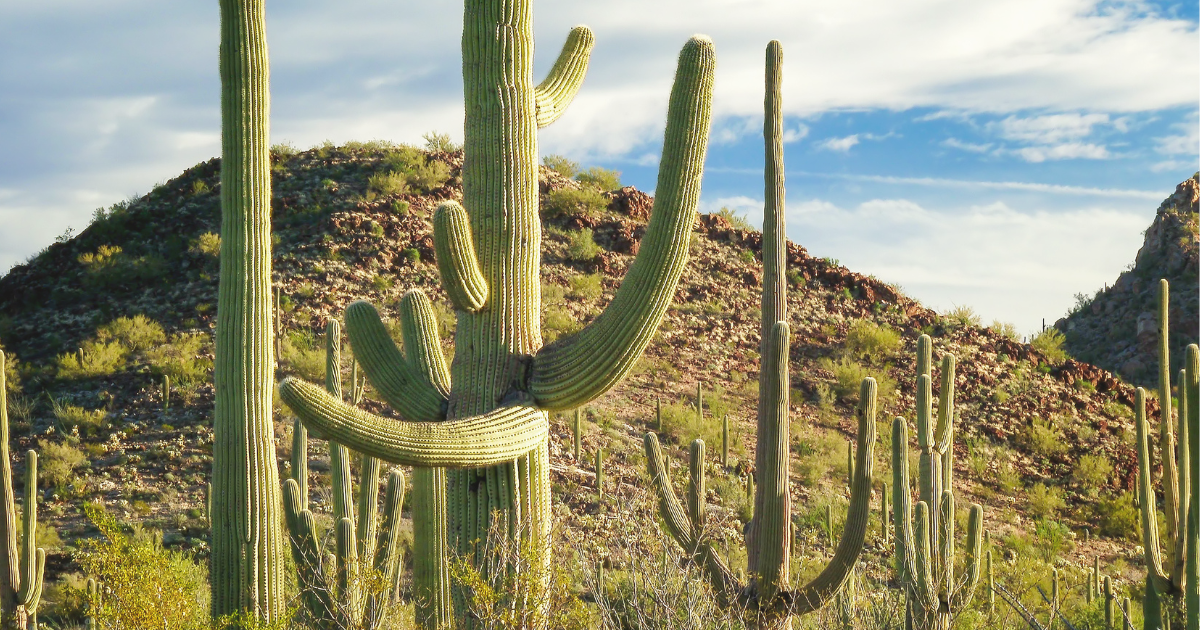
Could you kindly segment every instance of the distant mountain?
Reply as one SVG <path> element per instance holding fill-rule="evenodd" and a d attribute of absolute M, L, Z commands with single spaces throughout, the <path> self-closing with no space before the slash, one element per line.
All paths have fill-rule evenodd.
<path fill-rule="evenodd" d="M 1157 386 L 1157 289 L 1161 278 L 1170 282 L 1169 314 L 1170 318 L 1169 339 L 1172 369 L 1182 367 L 1184 349 L 1188 344 L 1196 343 L 1200 326 L 1200 266 L 1198 221 L 1200 217 L 1200 173 L 1178 184 L 1175 192 L 1161 203 L 1152 223 L 1146 231 L 1144 243 L 1130 268 L 1090 299 L 1081 299 L 1071 313 L 1054 325 L 1066 335 L 1066 349 L 1077 358 L 1118 374 L 1134 384 L 1151 387 Z"/>

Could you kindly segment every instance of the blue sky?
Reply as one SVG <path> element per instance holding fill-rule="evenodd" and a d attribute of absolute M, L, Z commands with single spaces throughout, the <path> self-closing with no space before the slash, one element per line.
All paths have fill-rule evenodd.
<path fill-rule="evenodd" d="M 763 48 L 772 37 L 784 42 L 789 236 L 815 253 L 895 283 L 939 311 L 961 304 L 1029 331 L 1065 313 L 1077 292 L 1090 292 L 1113 280 L 1134 256 L 1158 203 L 1197 168 L 1200 50 L 1196 2 L 1097 2 L 1093 0 L 854 0 L 613 0 L 603 3 L 541 0 L 536 6 L 536 73 L 546 72 L 570 26 L 585 22 L 598 37 L 587 81 L 567 115 L 539 135 L 540 150 L 623 171 L 625 181 L 652 190 L 667 95 L 678 47 L 695 31 L 712 35 L 718 51 L 715 121 L 702 200 L 703 209 L 731 208 L 761 221 L 761 125 Z M 84 228 L 94 209 L 140 193 L 219 152 L 216 3 L 58 0 L 30 3 L 0 2 L 0 271 L 28 258 L 69 227 Z M 372 0 L 268 2 L 273 139 L 305 147 L 322 142 L 377 139 L 416 142 L 425 131 L 440 130 L 461 138 L 460 4 Z"/>

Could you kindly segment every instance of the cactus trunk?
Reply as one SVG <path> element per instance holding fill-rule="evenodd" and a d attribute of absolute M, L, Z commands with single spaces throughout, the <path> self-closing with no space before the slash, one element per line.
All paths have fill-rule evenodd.
<path fill-rule="evenodd" d="M 222 121 L 221 201 L 222 217 L 218 307 L 214 373 L 215 392 L 211 558 L 212 612 L 214 618 L 245 610 L 270 623 L 285 612 L 283 543 L 272 412 L 274 376 L 271 310 L 271 271 L 268 70 L 264 3 L 260 0 L 222 0 L 220 62 Z"/>

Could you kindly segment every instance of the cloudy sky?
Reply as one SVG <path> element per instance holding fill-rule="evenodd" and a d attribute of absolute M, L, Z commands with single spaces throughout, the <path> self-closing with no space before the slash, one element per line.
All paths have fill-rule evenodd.
<path fill-rule="evenodd" d="M 587 81 L 566 116 L 540 134 L 540 151 L 622 171 L 624 181 L 648 190 L 654 186 L 665 108 L 677 51 L 691 33 L 707 33 L 718 45 L 716 113 L 702 200 L 703 210 L 730 208 L 762 221 L 762 51 L 768 39 L 780 39 L 785 49 L 785 89 L 788 234 L 812 252 L 896 284 L 937 310 L 969 305 L 985 319 L 1011 322 L 1027 333 L 1064 314 L 1079 292 L 1094 292 L 1131 262 L 1159 202 L 1197 169 L 1200 62 L 1197 2 L 1071 0 L 613 0 L 595 2 L 541 0 L 536 6 L 536 74 L 547 71 L 572 24 L 589 24 L 597 40 Z M 217 2 L 126 0 L 0 1 L 0 272 L 28 258 L 67 230 L 85 228 L 94 210 L 143 192 L 219 152 Z M 294 0 L 267 3 L 272 69 L 272 140 L 305 148 L 322 142 L 378 139 L 419 142 L 422 133 L 439 129 L 461 139 L 460 4 L 451 2 Z"/>

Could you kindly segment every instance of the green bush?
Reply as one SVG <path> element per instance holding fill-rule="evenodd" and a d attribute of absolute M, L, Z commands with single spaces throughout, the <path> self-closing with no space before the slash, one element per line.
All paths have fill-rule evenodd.
<path fill-rule="evenodd" d="M 429 132 L 422 136 L 425 141 L 425 147 L 427 151 L 438 153 L 453 153 L 462 150 L 463 146 L 453 142 L 448 134 L 433 132 Z"/>
<path fill-rule="evenodd" d="M 367 190 L 382 195 L 390 195 L 403 194 L 408 192 L 408 182 L 405 174 L 395 171 L 389 171 L 376 173 L 369 176 Z"/>
<path fill-rule="evenodd" d="M 827 357 L 820 360 L 817 364 L 822 368 L 831 372 L 834 378 L 833 391 L 837 397 L 845 401 L 857 401 L 862 381 L 868 377 L 874 377 L 877 383 L 877 401 L 881 409 L 886 402 L 895 392 L 895 382 L 888 374 L 886 369 L 880 369 L 874 370 L 864 366 L 849 357 L 842 357 L 835 360 Z"/>
<path fill-rule="evenodd" d="M 550 192 L 547 196 L 544 207 L 544 213 L 547 218 L 579 214 L 590 216 L 598 215 L 607 209 L 609 201 L 598 191 L 589 187 L 579 189 L 563 188 Z"/>
<path fill-rule="evenodd" d="M 219 256 L 221 242 L 219 234 L 211 232 L 205 232 L 192 242 L 189 248 L 190 251 L 215 258 Z"/>
<path fill-rule="evenodd" d="M 866 320 L 855 320 L 850 326 L 847 334 L 846 349 L 850 356 L 872 363 L 878 363 L 894 356 L 900 347 L 901 339 L 900 334 L 886 325 L 882 325 Z"/>
<path fill-rule="evenodd" d="M 722 217 L 735 229 L 750 231 L 755 231 L 756 229 L 753 225 L 749 223 L 744 214 L 738 214 L 732 209 L 724 206 L 714 214 Z"/>
<path fill-rule="evenodd" d="M 982 323 L 980 317 L 975 313 L 973 309 L 967 306 L 957 306 L 944 316 L 944 320 L 951 326 L 958 327 L 978 326 Z"/>
<path fill-rule="evenodd" d="M 419 148 L 408 145 L 399 145 L 388 153 L 388 154 L 383 160 L 383 164 L 392 170 L 402 173 L 408 173 L 423 165 L 426 160 L 426 153 Z"/>
<path fill-rule="evenodd" d="M 101 245 L 96 252 L 81 254 L 77 259 L 84 269 L 93 285 L 99 288 L 111 288 L 160 279 L 166 274 L 166 266 L 162 259 L 153 255 L 135 256 L 125 253 L 120 246 Z"/>
<path fill-rule="evenodd" d="M 543 310 L 542 319 L 542 332 L 544 343 L 552 342 L 560 337 L 575 333 L 583 327 L 569 311 L 557 306 L 552 306 Z"/>
<path fill-rule="evenodd" d="M 208 628 L 210 588 L 205 567 L 184 554 L 163 549 L 160 535 L 147 532 L 138 526 L 126 527 L 100 508 L 88 505 L 84 512 L 100 532 L 101 538 L 84 539 L 77 558 L 85 573 L 104 585 L 104 595 L 94 615 L 98 627 L 110 630 L 143 630 L 149 628 L 170 628 L 174 630 L 199 630 Z"/>
<path fill-rule="evenodd" d="M 612 170 L 599 167 L 591 167 L 575 175 L 575 179 L 581 183 L 593 185 L 603 191 L 611 191 L 621 188 L 620 175 L 619 171 Z"/>
<path fill-rule="evenodd" d="M 123 345 L 116 341 L 103 342 L 103 341 L 88 340 L 83 343 L 79 351 L 75 353 L 62 353 L 55 358 L 57 378 L 65 379 L 97 378 L 109 376 L 124 368 L 127 351 Z"/>
<path fill-rule="evenodd" d="M 100 327 L 97 331 L 96 339 L 101 342 L 117 341 L 127 349 L 135 352 L 144 351 L 165 341 L 166 336 L 161 326 L 143 315 L 139 314 L 131 318 L 127 317 L 120 317 Z"/>
<path fill-rule="evenodd" d="M 1112 473 L 1112 464 L 1105 456 L 1086 454 L 1080 457 L 1075 466 L 1072 476 L 1073 480 L 1086 492 L 1093 493 L 1106 484 Z"/>
<path fill-rule="evenodd" d="M 1044 519 L 1053 518 L 1059 510 L 1065 506 L 1061 490 L 1055 487 L 1048 487 L 1041 483 L 1037 483 L 1027 491 L 1029 511 L 1035 518 Z"/>
<path fill-rule="evenodd" d="M 988 328 L 999 335 L 1013 341 L 1020 341 L 1021 337 L 1015 325 L 1011 323 L 994 320 Z"/>
<path fill-rule="evenodd" d="M 541 300 L 544 307 L 559 305 L 563 303 L 567 293 L 567 289 L 559 285 L 545 282 L 543 281 L 541 285 Z"/>
<path fill-rule="evenodd" d="M 307 328 L 287 333 L 281 343 L 280 363 L 287 370 L 310 382 L 324 382 L 326 363 L 325 349 L 321 339 L 317 339 Z"/>
<path fill-rule="evenodd" d="M 1035 418 L 1025 430 L 1023 437 L 1024 443 L 1033 453 L 1041 457 L 1046 458 L 1060 454 L 1066 451 L 1065 437 L 1060 429 L 1054 424 L 1053 420 L 1044 420 Z"/>
<path fill-rule="evenodd" d="M 1104 498 L 1096 506 L 1096 516 L 1100 526 L 1101 533 L 1113 537 L 1135 541 L 1139 539 L 1140 533 L 1140 513 L 1135 504 L 1135 498 L 1133 492 L 1125 492 L 1116 496 Z"/>
<path fill-rule="evenodd" d="M 77 430 L 80 434 L 90 436 L 95 435 L 106 426 L 107 412 L 103 409 L 89 410 L 57 400 L 52 399 L 53 412 L 61 430 L 68 432 Z"/>
<path fill-rule="evenodd" d="M 575 177 L 579 170 L 579 165 L 572 161 L 561 155 L 553 154 L 555 155 L 548 155 L 543 157 L 543 165 L 565 177 L 570 178 Z"/>
<path fill-rule="evenodd" d="M 575 275 L 569 279 L 570 295 L 575 298 L 586 300 L 593 300 L 599 298 L 603 292 L 602 278 L 599 273 Z"/>
<path fill-rule="evenodd" d="M 1043 355 L 1050 363 L 1055 364 L 1061 363 L 1069 356 L 1063 348 L 1065 341 L 1065 336 L 1055 328 L 1050 327 L 1032 339 L 1030 343 L 1031 347 Z"/>
<path fill-rule="evenodd" d="M 450 177 L 450 168 L 446 163 L 436 160 L 431 160 L 425 164 L 415 167 L 406 177 L 406 183 L 414 192 L 425 193 L 442 187 Z"/>
<path fill-rule="evenodd" d="M 85 454 L 80 450 L 66 443 L 47 442 L 41 445 L 39 457 L 39 478 L 51 487 L 65 487 L 74 479 L 76 470 L 85 464 L 88 460 Z"/>
<path fill-rule="evenodd" d="M 567 248 L 567 259 L 579 262 L 587 262 L 593 260 L 603 250 L 600 246 L 596 244 L 594 240 L 593 232 L 589 227 L 578 231 L 568 233 L 569 240 Z"/>
<path fill-rule="evenodd" d="M 159 346 L 146 353 L 146 360 L 158 375 L 168 375 L 173 383 L 182 386 L 194 385 L 206 379 L 212 366 L 212 361 L 200 355 L 205 341 L 202 334 L 186 334 L 178 333 L 171 336 L 170 342 Z"/>

